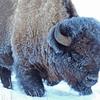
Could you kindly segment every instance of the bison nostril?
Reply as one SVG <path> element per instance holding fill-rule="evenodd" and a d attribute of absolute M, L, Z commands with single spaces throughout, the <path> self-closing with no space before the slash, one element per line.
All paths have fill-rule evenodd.
<path fill-rule="evenodd" d="M 90 75 L 86 76 L 85 80 L 82 82 L 88 87 L 90 87 L 96 84 L 98 79 L 98 77 L 94 75 Z"/>

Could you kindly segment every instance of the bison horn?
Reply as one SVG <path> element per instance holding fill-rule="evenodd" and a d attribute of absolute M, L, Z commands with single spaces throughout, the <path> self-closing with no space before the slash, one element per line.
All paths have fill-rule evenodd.
<path fill-rule="evenodd" d="M 55 28 L 54 36 L 56 40 L 59 44 L 61 44 L 65 46 L 70 46 L 70 45 L 72 41 L 71 37 L 69 35 L 68 37 L 61 34 L 60 30 L 58 29 L 60 28 Z"/>

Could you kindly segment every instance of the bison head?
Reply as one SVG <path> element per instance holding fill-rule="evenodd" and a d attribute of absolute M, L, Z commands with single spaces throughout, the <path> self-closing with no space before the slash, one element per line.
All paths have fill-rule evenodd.
<path fill-rule="evenodd" d="M 69 19 L 65 19 L 65 20 L 58 23 L 50 30 L 48 38 L 48 42 L 50 47 L 51 47 L 50 58 L 49 64 L 53 66 L 54 66 L 54 71 L 56 68 L 56 75 L 60 76 L 61 77 L 71 85 L 71 87 L 78 91 L 83 95 L 90 94 L 92 93 L 91 86 L 93 86 L 98 80 L 98 75 L 100 67 L 99 68 L 100 62 L 100 23 L 95 20 L 91 18 L 85 18 L 76 17 Z"/>

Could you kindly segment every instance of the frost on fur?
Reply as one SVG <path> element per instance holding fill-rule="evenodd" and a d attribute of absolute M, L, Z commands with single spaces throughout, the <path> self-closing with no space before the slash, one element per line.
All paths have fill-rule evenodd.
<path fill-rule="evenodd" d="M 30 0 L 30 2 L 27 1 L 29 0 L 21 0 L 18 5 L 17 11 L 15 14 L 15 22 L 16 22 L 14 27 L 15 31 L 11 38 L 13 54 L 16 62 L 16 68 L 15 66 L 17 76 L 21 85 L 26 93 L 27 94 L 33 96 L 43 96 L 45 92 L 45 91 L 42 80 L 46 80 L 48 85 L 54 85 L 58 83 L 62 80 L 64 80 L 74 89 L 80 93 L 80 95 L 88 95 L 92 93 L 91 87 L 96 84 L 97 80 L 98 80 L 98 76 L 100 61 L 100 37 L 100 23 L 95 20 L 91 18 L 76 17 L 68 19 L 65 18 L 69 16 L 70 15 L 66 11 L 68 10 L 62 2 L 62 0 L 47 0 L 47 2 L 44 2 L 40 0 Z M 69 0 L 63 0 L 66 1 L 68 5 L 71 3 Z M 71 9 L 74 11 L 75 10 L 72 5 Z M 31 7 L 27 6 L 31 4 Z M 72 16 L 76 16 L 78 15 L 74 15 Z"/>

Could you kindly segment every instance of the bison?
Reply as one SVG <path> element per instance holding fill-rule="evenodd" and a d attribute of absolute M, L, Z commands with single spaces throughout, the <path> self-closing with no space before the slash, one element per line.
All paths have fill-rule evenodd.
<path fill-rule="evenodd" d="M 15 71 L 20 84 L 23 88 L 26 93 L 27 94 L 33 96 L 43 96 L 45 92 L 45 91 L 42 80 L 46 80 L 49 85 L 54 85 L 58 83 L 62 80 L 66 81 L 71 87 L 80 93 L 80 95 L 87 95 L 92 93 L 91 87 L 97 82 L 100 62 L 100 23 L 97 21 L 91 18 L 87 18 L 75 17 L 68 19 L 66 19 L 67 15 L 72 16 L 77 16 L 77 12 L 76 14 L 74 7 L 70 13 L 67 9 L 67 8 L 66 4 L 71 3 L 71 4 L 68 5 L 72 5 L 73 4 L 68 0 L 48 0 L 44 1 L 40 0 L 20 0 L 18 3 L 14 18 L 13 33 L 11 36 L 11 45 L 13 53 L 14 61 L 15 65 L 14 66 Z"/>
<path fill-rule="evenodd" d="M 12 20 L 14 11 L 15 11 L 17 0 L 0 0 L 0 74 L 1 82 L 2 82 L 4 87 L 8 88 L 12 88 L 11 79 L 11 73 L 13 62 L 13 60 L 11 48 L 11 40 L 10 42 L 11 34 L 11 28 L 10 26 L 12 25 L 12 21 L 10 20 Z"/>
<path fill-rule="evenodd" d="M 45 1 L 37 0 L 7 0 L 3 1 L 5 0 L 0 0 L 0 8 L 1 6 L 0 11 L 0 77 L 2 82 L 4 86 L 4 87 L 8 88 L 12 88 L 11 77 L 12 66 L 14 62 L 12 55 L 11 44 L 11 36 L 13 32 L 13 27 L 12 29 L 14 22 L 14 12 L 16 16 L 16 13 L 19 6 L 20 4 L 20 7 L 24 9 L 25 7 L 28 10 L 27 6 L 28 7 L 29 5 L 29 11 L 33 11 L 33 15 L 34 14 L 36 13 L 38 16 L 37 12 L 34 12 L 37 8 L 38 7 L 42 4 L 43 5 L 47 5 L 46 4 L 50 6 L 54 6 L 56 7 L 51 10 L 51 14 L 49 15 L 52 15 L 54 9 L 56 11 L 53 13 L 56 13 L 52 22 L 53 25 L 59 18 L 59 17 L 66 16 L 66 18 L 70 18 L 74 16 L 77 16 L 76 10 L 75 10 L 73 5 L 71 1 L 69 0 L 63 0 L 59 2 L 55 1 L 50 1 L 49 4 Z M 50 8 L 47 7 L 45 6 L 45 10 Z M 63 15 L 57 15 L 57 13 L 61 14 Z M 32 9 L 30 8 L 33 7 Z M 35 6 L 35 10 L 34 8 Z M 17 6 L 18 4 L 18 7 Z M 17 21 L 17 18 L 16 19 Z"/>
<path fill-rule="evenodd" d="M 72 0 L 45 0 L 47 1 L 39 0 L 19 0 L 17 6 L 17 8 L 14 15 L 13 26 L 14 26 L 13 29 L 14 33 L 11 36 L 11 45 L 13 53 L 14 61 L 16 67 L 15 68 L 16 73 L 19 80 L 25 91 L 28 95 L 35 96 L 43 96 L 44 94 L 44 87 L 42 81 L 42 79 L 46 79 L 48 78 L 48 84 L 51 85 L 53 85 L 59 82 L 57 78 L 50 80 L 48 77 L 48 76 L 48 72 L 46 71 L 45 67 L 39 67 L 43 71 L 39 72 L 35 66 L 36 65 L 31 64 L 29 60 L 32 56 L 33 55 L 33 51 L 34 49 L 36 53 L 37 51 L 39 56 L 40 54 L 41 56 L 41 59 L 38 55 L 39 58 L 37 59 L 42 60 L 43 60 L 42 55 L 44 55 L 43 53 L 41 54 L 41 49 L 45 47 L 43 47 L 41 48 L 39 43 L 40 41 L 43 45 L 42 38 L 42 36 L 47 36 L 47 34 L 50 28 L 58 22 L 59 20 L 67 18 L 70 18 L 74 16 L 78 16 L 76 11 L 71 1 Z M 35 64 L 41 66 L 41 64 L 40 62 L 36 62 Z M 42 66 L 44 66 L 46 65 L 46 61 L 45 64 L 44 62 Z M 35 45 L 35 43 L 38 43 L 38 46 Z M 44 73 L 46 74 L 42 74 L 42 72 Z M 36 55 L 34 56 L 37 56 L 37 53 Z M 52 74 L 54 74 L 53 72 Z"/>

